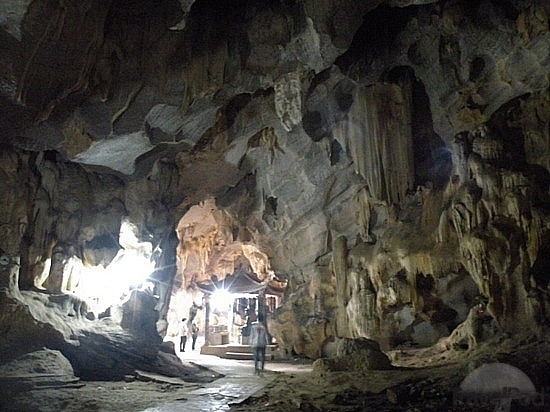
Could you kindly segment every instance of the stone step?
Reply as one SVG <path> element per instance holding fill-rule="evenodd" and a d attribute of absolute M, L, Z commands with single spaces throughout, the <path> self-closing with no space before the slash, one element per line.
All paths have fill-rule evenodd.
<path fill-rule="evenodd" d="M 223 357 L 228 359 L 241 360 L 251 360 L 253 359 L 253 355 L 252 353 L 238 352 L 225 352 L 224 356 Z"/>
<path fill-rule="evenodd" d="M 236 359 L 239 357 L 242 359 L 252 359 L 252 348 L 247 345 L 236 345 L 232 344 L 230 345 L 217 345 L 205 346 L 201 347 L 201 354 L 208 355 L 212 355 L 224 358 L 228 357 L 227 354 L 230 353 L 231 359 Z M 266 359 L 274 359 L 277 351 L 278 347 L 277 345 L 268 345 L 266 348 Z"/>
<path fill-rule="evenodd" d="M 225 350 L 227 351 L 225 352 L 245 353 L 251 353 L 251 347 L 247 345 L 226 345 Z"/>
<path fill-rule="evenodd" d="M 248 345 L 233 345 L 229 344 L 231 345 L 225 345 L 225 352 L 246 353 L 252 353 L 252 347 Z M 266 348 L 266 353 L 269 352 L 273 352 L 277 350 L 277 345 L 268 345 Z"/>
<path fill-rule="evenodd" d="M 235 352 L 226 352 L 223 357 L 228 359 L 241 360 L 253 360 L 253 354 L 251 353 Z M 273 355 L 271 354 L 266 353 L 265 359 L 268 360 L 273 360 Z"/>

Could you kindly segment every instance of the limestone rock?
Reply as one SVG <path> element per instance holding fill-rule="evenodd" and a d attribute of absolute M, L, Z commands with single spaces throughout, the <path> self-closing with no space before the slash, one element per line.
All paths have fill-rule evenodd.
<path fill-rule="evenodd" d="M 73 368 L 70 363 L 59 351 L 47 349 L 44 349 L 28 353 L 8 362 L 2 363 L 0 370 L 0 381 L 2 385 L 0 390 L 3 394 L 2 399 L 4 400 L 10 396 L 14 392 L 55 387 L 59 388 L 66 387 L 78 387 L 79 383 L 79 379 L 74 374 Z"/>
<path fill-rule="evenodd" d="M 313 364 L 313 373 L 320 374 L 327 372 L 347 371 L 356 372 L 367 375 L 369 370 L 384 370 L 393 368 L 389 359 L 385 353 L 381 351 L 379 345 L 374 341 L 367 339 L 342 339 L 338 345 L 336 357 L 332 358 L 324 358 L 316 360 Z"/>

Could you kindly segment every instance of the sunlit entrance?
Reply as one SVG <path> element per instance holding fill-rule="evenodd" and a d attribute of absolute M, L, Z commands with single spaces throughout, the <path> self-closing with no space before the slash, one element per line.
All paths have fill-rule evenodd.
<path fill-rule="evenodd" d="M 45 260 L 43 273 L 35 279 L 35 287 L 41 290 L 48 290 L 54 292 L 72 294 L 86 302 L 88 313 L 96 318 L 113 306 L 120 305 L 126 301 L 133 291 L 146 291 L 153 294 L 155 285 L 152 276 L 155 270 L 155 261 L 153 257 L 153 245 L 149 242 L 140 241 L 140 232 L 137 226 L 126 218 L 121 221 L 119 237 L 116 246 L 118 250 L 111 260 L 106 257 L 99 264 L 94 265 L 89 262 L 85 264 L 72 247 L 59 243 L 53 248 L 51 258 Z M 108 243 L 97 250 L 107 250 L 114 249 L 113 243 Z M 97 261 L 98 257 L 84 256 L 90 261 Z M 88 256 L 92 253 L 89 249 Z"/>

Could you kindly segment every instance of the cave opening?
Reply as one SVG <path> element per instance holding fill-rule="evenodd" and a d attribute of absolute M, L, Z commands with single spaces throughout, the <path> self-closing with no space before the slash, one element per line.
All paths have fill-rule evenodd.
<path fill-rule="evenodd" d="M 109 235 L 94 237 L 83 254 L 78 252 L 73 245 L 62 242 L 58 242 L 52 247 L 51 256 L 45 259 L 42 271 L 35 279 L 35 287 L 48 293 L 67 293 L 72 295 L 86 303 L 88 315 L 95 319 L 104 316 L 110 307 L 120 305 L 128 299 L 133 290 L 147 291 L 153 295 L 155 287 L 150 277 L 155 270 L 155 262 L 153 258 L 153 247 L 151 242 L 141 241 L 138 227 L 125 217 L 121 222 L 118 242 Z"/>

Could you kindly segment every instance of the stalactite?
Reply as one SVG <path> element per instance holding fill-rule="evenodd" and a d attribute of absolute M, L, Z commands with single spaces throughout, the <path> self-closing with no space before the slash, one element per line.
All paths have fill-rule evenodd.
<path fill-rule="evenodd" d="M 354 102 L 345 120 L 340 123 L 335 129 L 335 137 L 348 152 L 353 160 L 356 172 L 366 180 L 371 196 L 378 200 L 384 200 L 391 204 L 398 204 L 404 199 L 408 191 L 412 189 L 414 180 L 414 169 L 410 110 L 399 86 L 379 83 L 368 87 L 356 88 Z"/>
<path fill-rule="evenodd" d="M 450 227 L 449 222 L 448 211 L 444 209 L 440 215 L 440 217 L 437 232 L 436 242 L 440 243 L 448 242 L 450 234 Z"/>
<path fill-rule="evenodd" d="M 301 85 L 299 72 L 292 72 L 283 76 L 275 82 L 274 86 L 275 94 L 275 106 L 276 112 L 281 122 L 285 129 L 290 132 L 295 126 L 301 122 L 302 118 Z"/>
<path fill-rule="evenodd" d="M 368 192 L 366 188 L 363 188 L 357 192 L 356 197 L 358 206 L 360 233 L 362 240 L 366 242 L 371 242 L 372 240 L 370 233 L 371 205 L 370 205 L 368 196 Z"/>
<path fill-rule="evenodd" d="M 436 238 L 441 238 L 442 232 L 449 229 L 448 225 L 447 216 L 444 206 L 447 201 L 446 196 L 444 192 L 435 190 L 428 188 L 421 188 L 419 194 L 421 197 L 421 227 L 424 232 L 429 233 L 434 233 Z M 447 224 L 446 228 L 441 226 Z M 449 236 L 448 232 L 444 235 Z"/>
<path fill-rule="evenodd" d="M 484 160 L 495 160 L 499 159 L 503 156 L 504 150 L 503 143 L 496 139 L 487 137 L 485 134 L 482 138 L 478 137 L 474 138 L 472 145 L 472 150 L 476 153 L 480 155 Z"/>
<path fill-rule="evenodd" d="M 225 80 L 225 71 L 229 57 L 229 51 L 226 42 L 222 42 L 212 46 L 211 50 L 202 50 L 188 57 L 188 65 L 183 77 L 185 86 L 185 92 L 181 107 L 183 114 L 186 114 L 193 103 L 200 99 L 206 95 L 220 89 Z M 204 28 L 206 37 L 209 37 L 213 28 Z M 202 46 L 206 46 L 212 40 L 208 39 L 201 39 L 206 43 Z"/>

